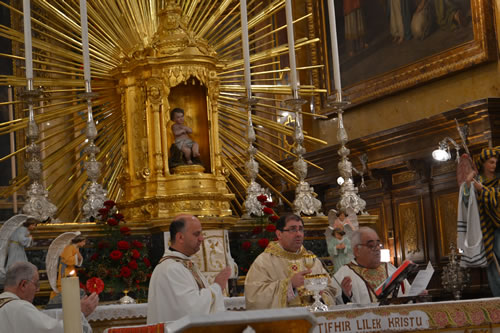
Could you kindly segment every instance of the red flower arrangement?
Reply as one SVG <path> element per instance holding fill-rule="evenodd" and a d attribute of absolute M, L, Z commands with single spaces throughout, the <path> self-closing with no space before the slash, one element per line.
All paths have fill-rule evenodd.
<path fill-rule="evenodd" d="M 268 245 L 270 241 L 276 239 L 276 227 L 274 224 L 279 218 L 275 213 L 273 209 L 275 203 L 269 200 L 268 196 L 264 195 L 260 195 L 256 197 L 262 207 L 262 215 L 256 217 L 257 223 L 259 224 L 252 229 L 250 237 L 241 241 L 239 248 L 232 252 L 235 257 L 235 260 L 239 266 L 240 273 L 246 274 L 251 264 L 259 254 L 263 252 Z"/>
<path fill-rule="evenodd" d="M 106 239 L 98 242 L 93 250 L 96 252 L 91 255 L 91 260 L 84 262 L 87 269 L 87 276 L 92 278 L 87 280 L 87 290 L 90 291 L 89 286 L 102 285 L 102 290 L 107 294 L 117 298 L 121 297 L 124 290 L 129 290 L 136 298 L 143 299 L 147 297 L 147 289 L 151 272 L 151 263 L 147 257 L 147 249 L 140 240 L 132 238 L 130 228 L 123 225 L 125 222 L 122 214 L 118 213 L 114 202 L 110 200 L 104 203 L 105 207 L 99 210 L 100 215 L 100 219 L 99 223 L 104 225 L 107 231 Z"/>

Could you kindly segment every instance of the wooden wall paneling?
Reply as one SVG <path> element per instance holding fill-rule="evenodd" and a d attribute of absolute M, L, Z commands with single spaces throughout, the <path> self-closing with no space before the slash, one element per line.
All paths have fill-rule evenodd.
<path fill-rule="evenodd" d="M 436 222 L 435 229 L 438 241 L 438 254 L 437 261 L 441 263 L 448 261 L 450 243 L 457 244 L 457 214 L 458 192 L 454 191 L 452 192 L 434 193 L 434 202 Z"/>

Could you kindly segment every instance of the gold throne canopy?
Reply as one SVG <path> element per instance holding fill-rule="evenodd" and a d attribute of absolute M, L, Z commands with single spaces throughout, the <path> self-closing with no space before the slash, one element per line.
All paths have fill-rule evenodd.
<path fill-rule="evenodd" d="M 150 45 L 146 48 L 138 48 L 127 57 L 124 57 L 122 65 L 116 70 L 115 75 L 119 82 L 124 129 L 124 143 L 122 153 L 125 166 L 120 182 L 125 194 L 118 205 L 128 220 L 138 222 L 148 221 L 160 226 L 165 224 L 178 213 L 189 213 L 200 216 L 217 218 L 232 215 L 229 202 L 235 197 L 227 191 L 220 155 L 217 100 L 219 95 L 219 79 L 217 73 L 217 62 L 215 51 L 203 40 L 195 37 L 186 27 L 181 16 L 181 9 L 171 1 L 159 14 L 159 27 Z M 171 126 L 170 111 L 177 106 L 185 110 L 186 125 L 194 129 L 191 138 L 199 144 L 202 165 L 186 165 L 173 168 L 169 163 L 169 149 L 174 142 Z"/>

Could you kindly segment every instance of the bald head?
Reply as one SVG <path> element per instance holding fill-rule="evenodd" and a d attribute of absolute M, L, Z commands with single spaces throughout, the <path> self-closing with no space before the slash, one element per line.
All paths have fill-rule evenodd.
<path fill-rule="evenodd" d="M 188 214 L 180 214 L 175 217 L 170 226 L 171 247 L 175 250 L 182 253 L 187 256 L 191 256 L 199 251 L 203 239 L 201 223 L 195 216 Z"/>
<path fill-rule="evenodd" d="M 351 244 L 353 251 L 354 256 L 359 265 L 369 268 L 377 268 L 380 264 L 380 256 L 381 242 L 379 237 L 376 231 L 368 227 L 361 227 L 353 233 L 351 240 Z"/>

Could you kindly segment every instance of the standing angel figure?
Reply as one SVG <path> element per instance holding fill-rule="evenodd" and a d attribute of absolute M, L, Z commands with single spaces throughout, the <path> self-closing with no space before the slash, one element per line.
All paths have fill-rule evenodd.
<path fill-rule="evenodd" d="M 0 231 L 0 282 L 3 282 L 7 269 L 16 262 L 27 262 L 28 260 L 24 249 L 32 245 L 32 238 L 31 233 L 36 227 L 38 220 L 31 216 L 22 214 L 19 214 L 12 217 L 4 223 Z"/>
<path fill-rule="evenodd" d="M 190 165 L 192 164 L 196 164 L 200 156 L 198 143 L 192 140 L 190 136 L 193 132 L 192 128 L 189 127 L 184 124 L 184 110 L 180 108 L 174 108 L 171 112 L 171 120 L 174 122 L 171 127 L 173 134 L 175 138 L 175 145 L 182 153 L 186 164 Z"/>
<path fill-rule="evenodd" d="M 58 236 L 50 245 L 47 253 L 46 262 L 46 266 L 48 279 L 53 291 L 50 296 L 51 299 L 61 292 L 61 279 L 70 275 L 73 270 L 76 276 L 76 266 L 81 266 L 83 262 L 83 258 L 80 252 L 80 248 L 84 246 L 86 242 L 86 238 L 80 235 L 80 232 L 67 232 Z"/>
<path fill-rule="evenodd" d="M 350 238 L 346 237 L 344 231 L 338 228 L 334 228 L 332 232 L 332 237 L 327 242 L 327 246 L 328 252 L 333 261 L 334 267 L 334 274 L 344 265 L 348 263 L 353 259 L 353 255 Z"/>

